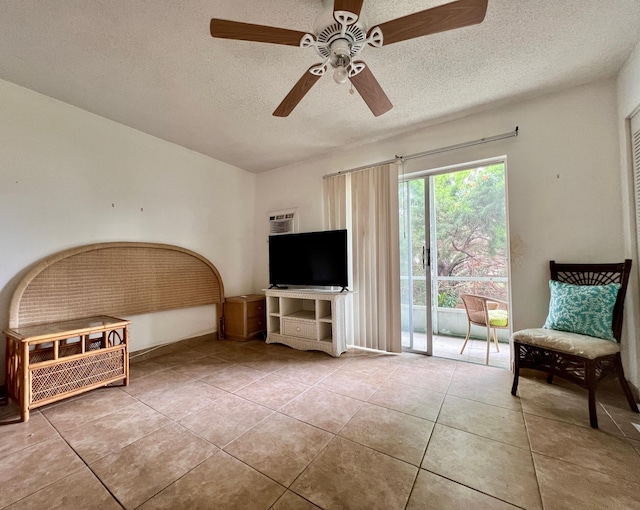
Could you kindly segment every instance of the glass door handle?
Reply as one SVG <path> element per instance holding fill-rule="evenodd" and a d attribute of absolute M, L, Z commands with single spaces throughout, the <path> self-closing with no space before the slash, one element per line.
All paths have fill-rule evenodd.
<path fill-rule="evenodd" d="M 426 267 L 431 265 L 431 249 L 429 248 L 427 249 L 425 245 L 423 245 L 422 250 L 422 263 L 423 269 L 426 269 Z"/>

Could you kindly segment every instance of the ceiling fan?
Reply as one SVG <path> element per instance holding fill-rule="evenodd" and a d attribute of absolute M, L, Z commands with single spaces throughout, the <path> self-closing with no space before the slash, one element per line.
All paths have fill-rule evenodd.
<path fill-rule="evenodd" d="M 220 19 L 211 19 L 210 30 L 212 37 L 313 48 L 323 60 L 309 68 L 295 85 L 273 113 L 274 116 L 285 117 L 289 115 L 320 77 L 333 67 L 333 78 L 338 83 L 351 82 L 375 116 L 379 116 L 390 110 L 393 106 L 369 68 L 363 61 L 355 59 L 366 45 L 377 48 L 410 39 L 481 23 L 486 15 L 488 0 L 459 0 L 368 27 L 363 24 L 360 14 L 364 0 L 334 0 L 333 15 L 319 20 L 314 33 Z"/>

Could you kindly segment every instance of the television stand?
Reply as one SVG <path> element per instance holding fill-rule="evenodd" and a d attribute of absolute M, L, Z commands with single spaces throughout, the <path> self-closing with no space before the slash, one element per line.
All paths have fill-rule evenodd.
<path fill-rule="evenodd" d="M 294 289 L 290 290 L 276 289 L 269 289 L 265 291 L 267 298 L 267 336 L 266 343 L 281 343 L 300 350 L 319 350 L 336 357 L 347 350 L 347 301 L 353 293 L 348 291 L 334 292 Z"/>

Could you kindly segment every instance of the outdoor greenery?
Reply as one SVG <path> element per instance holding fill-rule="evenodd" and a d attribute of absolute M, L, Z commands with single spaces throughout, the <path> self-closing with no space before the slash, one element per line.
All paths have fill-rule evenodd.
<path fill-rule="evenodd" d="M 504 169 L 503 163 L 430 177 L 435 208 L 435 216 L 432 220 L 431 237 L 435 236 L 437 249 L 437 275 L 443 277 L 507 277 L 505 190 Z M 425 243 L 425 181 L 421 178 L 404 183 L 400 190 L 401 275 L 408 274 L 410 260 L 415 279 L 413 292 L 414 304 L 426 304 L 427 289 L 423 261 L 423 246 L 426 257 L 428 247 Z M 438 307 L 458 307 L 461 303 L 458 297 L 460 293 L 476 293 L 502 299 L 507 297 L 506 284 L 500 282 L 440 281 L 438 291 Z M 407 282 L 403 280 L 403 302 L 408 302 Z M 411 256 L 406 252 L 411 248 Z"/>

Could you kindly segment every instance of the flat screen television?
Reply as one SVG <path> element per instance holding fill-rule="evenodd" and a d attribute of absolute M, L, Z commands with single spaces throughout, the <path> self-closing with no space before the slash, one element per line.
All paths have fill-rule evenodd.
<path fill-rule="evenodd" d="M 337 286 L 346 289 L 348 285 L 347 240 L 347 230 L 329 230 L 331 231 L 312 232 L 269 236 L 269 282 L 271 287 L 282 287 L 291 285 L 315 287 L 328 286 Z"/>

